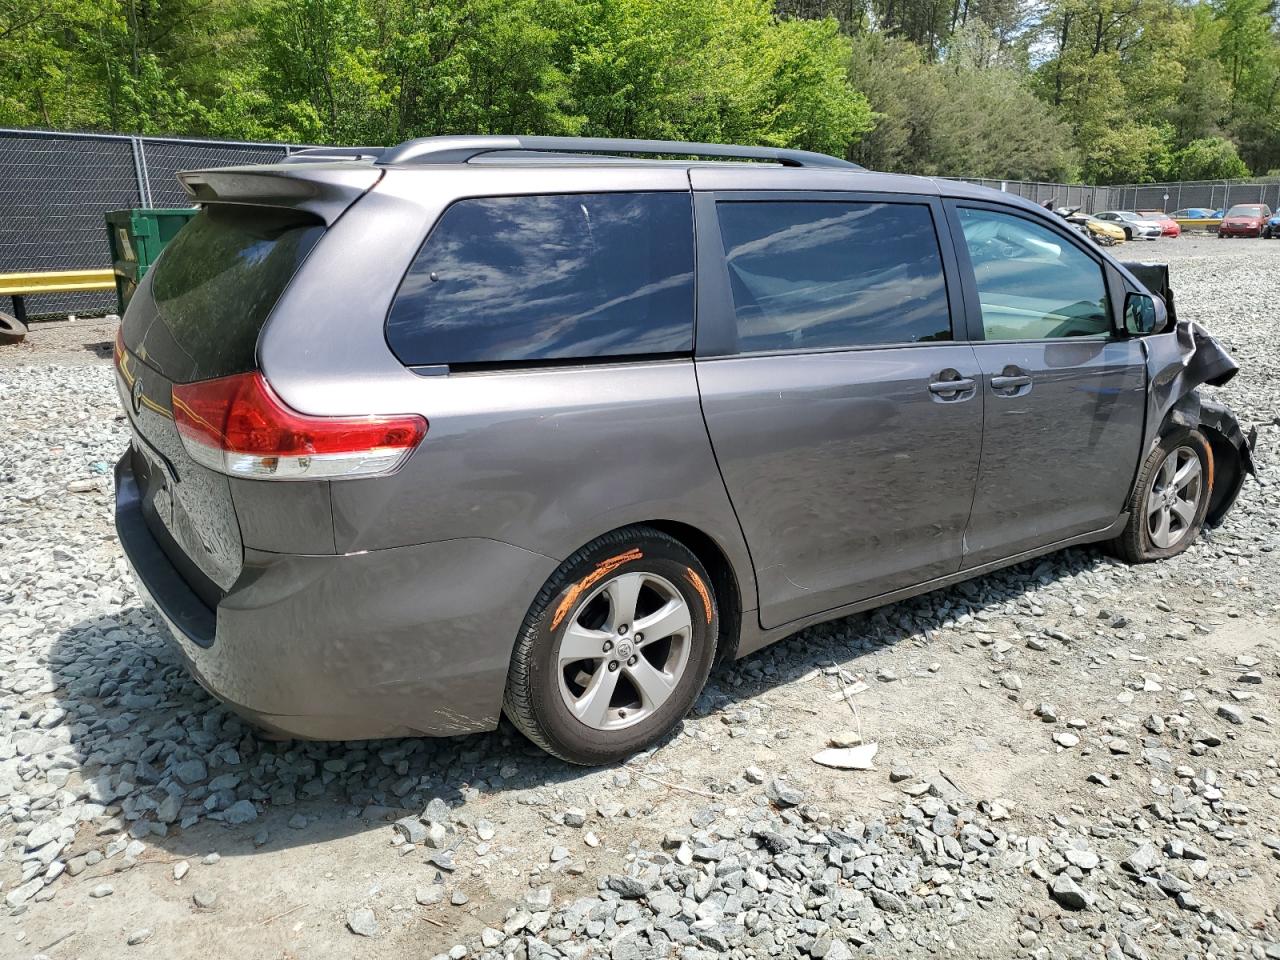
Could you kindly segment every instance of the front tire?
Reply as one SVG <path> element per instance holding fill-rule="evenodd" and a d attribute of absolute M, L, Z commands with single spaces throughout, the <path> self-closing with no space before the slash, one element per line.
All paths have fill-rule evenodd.
<path fill-rule="evenodd" d="M 1143 463 L 1128 504 L 1129 520 L 1124 530 L 1113 543 L 1116 553 L 1131 564 L 1173 557 L 1185 551 L 1200 533 L 1211 497 L 1212 453 L 1208 441 L 1199 429 L 1176 428 L 1163 436 Z"/>
<path fill-rule="evenodd" d="M 544 585 L 524 621 L 511 662 L 504 701 L 506 715 L 533 743 L 565 761 L 596 766 L 623 759 L 667 736 L 691 708 L 713 666 L 719 627 L 718 611 L 709 575 L 697 557 L 679 541 L 654 528 L 637 525 L 601 536 L 569 557 Z"/>

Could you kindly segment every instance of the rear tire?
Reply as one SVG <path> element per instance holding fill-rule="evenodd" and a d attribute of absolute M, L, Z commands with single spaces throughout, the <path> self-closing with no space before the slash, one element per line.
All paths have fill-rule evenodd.
<path fill-rule="evenodd" d="M 1212 453 L 1206 437 L 1199 429 L 1174 428 L 1162 437 L 1143 463 L 1127 506 L 1129 517 L 1127 526 L 1111 544 L 1116 554 L 1132 564 L 1170 558 L 1184 552 L 1200 533 L 1211 497 Z"/>
<path fill-rule="evenodd" d="M 27 325 L 18 320 L 14 316 L 0 311 L 0 343 L 17 343 L 22 341 L 28 332 Z"/>
<path fill-rule="evenodd" d="M 692 707 L 714 663 L 720 621 L 710 577 L 698 558 L 679 541 L 653 528 L 637 524 L 601 536 L 569 557 L 543 586 L 526 617 L 513 652 L 504 701 L 506 715 L 532 742 L 560 759 L 586 766 L 622 760 L 668 735 Z"/>

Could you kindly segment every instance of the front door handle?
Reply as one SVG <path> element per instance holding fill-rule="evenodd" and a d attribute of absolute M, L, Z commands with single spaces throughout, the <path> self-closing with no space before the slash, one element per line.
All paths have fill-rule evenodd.
<path fill-rule="evenodd" d="M 1027 375 L 1014 375 L 1010 376 L 993 376 L 990 380 L 991 387 L 997 390 L 1020 387 L 1028 385 L 1032 383 L 1032 378 Z"/>

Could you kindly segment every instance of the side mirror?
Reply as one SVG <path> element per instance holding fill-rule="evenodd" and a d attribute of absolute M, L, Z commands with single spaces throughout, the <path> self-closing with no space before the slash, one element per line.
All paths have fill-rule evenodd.
<path fill-rule="evenodd" d="M 1126 294 L 1124 314 L 1124 325 L 1127 332 L 1134 337 L 1158 333 L 1165 329 L 1166 313 L 1151 295 L 1144 293 L 1130 292 Z"/>

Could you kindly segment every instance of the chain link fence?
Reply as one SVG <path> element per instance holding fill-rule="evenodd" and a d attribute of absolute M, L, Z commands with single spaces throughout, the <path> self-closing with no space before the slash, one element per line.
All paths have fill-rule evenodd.
<path fill-rule="evenodd" d="M 249 163 L 278 162 L 296 147 L 292 145 L 0 129 L 0 273 L 110 268 L 104 215 L 107 211 L 139 207 L 179 207 L 191 205 L 175 174 L 181 170 Z M 108 291 L 65 294 L 48 294 L 27 298 L 31 315 L 103 312 L 115 308 L 115 293 Z"/>
<path fill-rule="evenodd" d="M 1052 200 L 1056 206 L 1080 206 L 1085 212 L 1095 213 L 1107 210 L 1160 211 L 1167 213 L 1193 208 L 1222 212 L 1236 204 L 1265 204 L 1273 210 L 1280 209 L 1280 177 L 1239 180 L 1213 180 L 1100 186 L 975 178 L 956 178 L 1018 195 L 1042 204 Z"/>
<path fill-rule="evenodd" d="M 178 170 L 279 161 L 300 145 L 0 129 L 0 272 L 110 268 L 103 214 L 113 209 L 186 206 L 190 203 L 176 176 Z M 1280 178 L 1108 186 L 954 177 L 1045 203 L 1097 212 L 1113 209 L 1172 211 L 1195 207 L 1219 210 L 1240 203 L 1263 203 L 1280 210 Z M 33 315 L 100 312 L 114 308 L 115 296 L 110 291 L 35 296 L 29 310 Z"/>
<path fill-rule="evenodd" d="M 1265 204 L 1274 210 L 1280 207 L 1280 178 L 1261 178 L 1245 180 L 1189 181 L 1153 184 L 1140 184 L 1113 186 L 1109 188 L 1115 198 L 1114 209 L 1143 210 L 1159 210 L 1169 213 L 1190 208 L 1202 208 L 1212 211 L 1225 210 L 1236 204 Z"/>
<path fill-rule="evenodd" d="M 1056 207 L 1080 207 L 1086 212 L 1097 212 L 1110 209 L 1121 209 L 1110 204 L 1112 187 L 1046 182 L 955 177 L 946 179 L 960 180 L 1020 196 L 1039 204 L 1050 202 Z"/>

